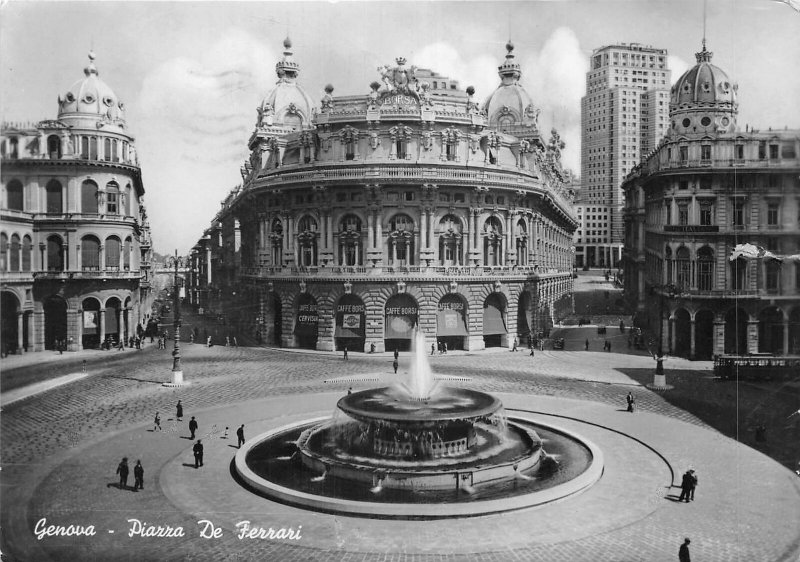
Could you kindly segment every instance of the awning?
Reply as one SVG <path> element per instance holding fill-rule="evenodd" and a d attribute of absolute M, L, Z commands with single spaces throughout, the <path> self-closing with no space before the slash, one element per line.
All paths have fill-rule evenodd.
<path fill-rule="evenodd" d="M 385 339 L 406 339 L 411 340 L 414 336 L 414 328 L 416 321 L 416 315 L 386 315 L 385 320 Z"/>
<path fill-rule="evenodd" d="M 359 333 L 359 331 L 350 329 L 342 326 L 335 326 L 334 338 L 364 338 L 363 334 Z"/>
<path fill-rule="evenodd" d="M 490 304 L 484 308 L 483 321 L 483 335 L 489 335 L 506 334 L 507 332 L 503 319 L 502 311 Z"/>
<path fill-rule="evenodd" d="M 447 309 L 437 311 L 437 336 L 469 336 L 468 332 L 466 328 L 464 318 L 462 313 L 456 310 Z"/>

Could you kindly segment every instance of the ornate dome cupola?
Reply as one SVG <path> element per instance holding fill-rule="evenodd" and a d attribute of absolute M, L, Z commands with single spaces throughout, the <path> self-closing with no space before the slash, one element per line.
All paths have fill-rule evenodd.
<path fill-rule="evenodd" d="M 259 106 L 257 127 L 276 127 L 287 128 L 291 130 L 301 130 L 311 126 L 312 108 L 312 100 L 301 87 L 295 82 L 300 70 L 299 64 L 292 59 L 291 41 L 288 37 L 283 41 L 284 49 L 283 57 L 276 65 L 276 73 L 279 79 L 274 88 L 267 95 Z"/>
<path fill-rule="evenodd" d="M 737 95 L 738 85 L 731 82 L 726 73 L 711 63 L 713 53 L 707 51 L 704 38 L 702 51 L 696 54 L 697 64 L 682 75 L 672 87 L 670 103 L 671 135 L 706 134 L 714 132 L 731 132 L 736 130 L 736 118 L 738 110 Z"/>
<path fill-rule="evenodd" d="M 505 60 L 498 68 L 501 83 L 495 91 L 484 101 L 484 107 L 487 113 L 489 126 L 499 128 L 524 125 L 536 127 L 539 110 L 534 108 L 530 97 L 524 88 L 518 83 L 522 73 L 520 65 L 516 61 L 513 53 L 514 45 L 509 41 L 506 45 L 507 52 Z"/>
<path fill-rule="evenodd" d="M 58 119 L 70 124 L 78 126 L 94 126 L 90 122 L 101 122 L 125 128 L 125 113 L 123 104 L 107 84 L 99 78 L 99 74 L 94 62 L 96 55 L 92 52 L 88 52 L 89 63 L 84 70 L 85 77 L 71 85 L 66 94 L 58 98 L 59 106 Z"/>

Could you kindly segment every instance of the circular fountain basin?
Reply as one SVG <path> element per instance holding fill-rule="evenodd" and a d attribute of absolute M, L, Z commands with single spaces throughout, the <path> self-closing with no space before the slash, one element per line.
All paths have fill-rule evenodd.
<path fill-rule="evenodd" d="M 361 391 L 345 396 L 338 401 L 337 407 L 352 417 L 366 421 L 377 420 L 392 422 L 428 424 L 449 420 L 467 420 L 492 415 L 503 407 L 500 400 L 488 394 L 468 389 L 445 387 L 426 399 L 415 400 L 403 395 L 400 389 L 387 387 Z"/>
<path fill-rule="evenodd" d="M 268 498 L 319 511 L 394 518 L 435 518 L 479 515 L 525 508 L 566 498 L 591 486 L 602 475 L 603 460 L 601 451 L 589 441 L 561 428 L 514 417 L 508 427 L 530 445 L 533 441 L 531 435 L 540 436 L 547 451 L 546 457 L 541 447 L 532 446 L 523 451 L 512 448 L 518 458 L 491 458 L 479 450 L 474 458 L 438 459 L 433 463 L 384 459 L 328 458 L 324 460 L 300 451 L 296 445 L 302 435 L 327 422 L 330 418 L 320 418 L 278 428 L 249 440 L 237 453 L 235 460 L 236 472 L 245 485 Z"/>

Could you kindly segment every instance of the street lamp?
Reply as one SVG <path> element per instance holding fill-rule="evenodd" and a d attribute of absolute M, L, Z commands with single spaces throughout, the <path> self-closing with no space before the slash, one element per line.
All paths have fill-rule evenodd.
<path fill-rule="evenodd" d="M 681 292 L 674 284 L 667 284 L 653 287 L 653 291 L 659 293 L 659 336 L 658 345 L 655 357 L 657 363 L 653 383 L 647 386 L 652 389 L 659 390 L 668 390 L 674 388 L 666 383 L 666 377 L 663 370 L 663 362 L 665 358 L 663 350 L 663 329 L 664 323 L 663 319 L 664 313 L 664 295 L 668 296 L 671 299 Z"/>
<path fill-rule="evenodd" d="M 180 329 L 181 325 L 179 291 L 179 282 L 178 269 L 186 264 L 185 258 L 178 256 L 176 248 L 175 255 L 167 258 L 166 266 L 175 268 L 174 275 L 173 301 L 174 319 L 174 348 L 172 354 L 173 358 L 172 377 L 172 381 L 168 383 L 164 383 L 164 386 L 173 387 L 183 385 L 183 375 L 181 363 L 180 346 Z"/>

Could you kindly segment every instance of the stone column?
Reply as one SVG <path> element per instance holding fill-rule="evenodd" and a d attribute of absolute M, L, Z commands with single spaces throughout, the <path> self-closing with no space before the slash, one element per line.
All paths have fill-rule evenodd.
<path fill-rule="evenodd" d="M 783 351 L 783 355 L 789 355 L 789 323 L 788 319 L 784 319 L 783 324 L 783 343 L 782 347 Z M 794 267 L 798 267 L 797 265 Z"/>
<path fill-rule="evenodd" d="M 23 350 L 24 323 L 23 316 L 23 312 L 17 312 L 18 330 L 17 336 L 18 336 L 17 340 L 17 345 L 18 353 L 22 354 Z"/>
<path fill-rule="evenodd" d="M 100 340 L 101 346 L 105 339 L 106 319 L 105 315 L 106 313 L 106 308 L 101 308 L 98 313 L 100 322 Z"/>
<path fill-rule="evenodd" d="M 421 244 L 420 251 L 426 250 L 428 248 L 427 239 L 427 211 L 424 209 L 421 210 L 420 220 Z"/>
<path fill-rule="evenodd" d="M 435 212 L 432 208 L 429 212 L 430 214 L 428 225 L 429 232 L 428 235 L 428 244 L 427 246 L 430 251 L 435 247 Z"/>
<path fill-rule="evenodd" d="M 367 249 L 370 250 L 374 248 L 374 230 L 373 232 L 374 224 L 374 219 L 373 212 L 369 210 L 367 217 L 367 226 L 368 236 Z"/>
<path fill-rule="evenodd" d="M 124 335 L 123 316 L 123 309 L 121 308 L 117 310 L 117 317 L 118 335 L 118 339 L 124 339 Z"/>
<path fill-rule="evenodd" d="M 747 331 L 747 353 L 757 353 L 759 346 L 759 339 L 758 328 L 759 324 L 758 320 L 748 320 Z"/>
<path fill-rule="evenodd" d="M 690 359 L 694 359 L 696 351 L 695 346 L 696 323 L 694 317 L 690 321 Z"/>
<path fill-rule="evenodd" d="M 714 322 L 713 345 L 712 347 L 714 355 L 720 355 L 724 354 L 725 338 L 725 323 L 724 319 L 715 318 Z"/>

